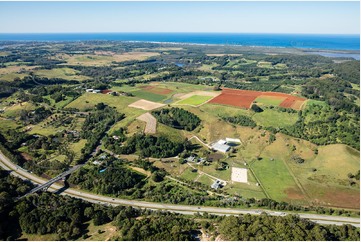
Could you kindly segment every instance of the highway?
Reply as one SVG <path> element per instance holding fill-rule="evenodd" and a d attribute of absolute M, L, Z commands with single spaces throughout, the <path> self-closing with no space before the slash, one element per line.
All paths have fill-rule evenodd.
<path fill-rule="evenodd" d="M 60 194 L 85 200 L 94 203 L 116 206 L 120 205 L 136 207 L 144 209 L 161 210 L 175 212 L 183 214 L 193 214 L 198 212 L 201 213 L 206 212 L 210 214 L 225 215 L 232 215 L 245 214 L 258 215 L 262 212 L 265 212 L 273 216 L 284 216 L 288 214 L 298 214 L 291 212 L 284 212 L 255 209 L 248 209 L 226 208 L 215 207 L 197 206 L 183 205 L 169 204 L 130 200 L 115 198 L 94 194 L 80 190 L 68 188 Z M 320 224 L 336 224 L 334 225 L 350 224 L 356 227 L 360 227 L 360 218 L 348 217 L 334 216 L 315 214 L 298 213 L 299 217 L 309 219 Z M 32 174 L 14 164 L 0 152 L 0 166 L 5 170 L 11 171 L 10 174 L 25 180 L 29 180 L 36 184 L 43 184 L 49 181 Z M 49 187 L 49 191 L 55 191 L 59 190 L 63 187 L 55 183 Z"/>

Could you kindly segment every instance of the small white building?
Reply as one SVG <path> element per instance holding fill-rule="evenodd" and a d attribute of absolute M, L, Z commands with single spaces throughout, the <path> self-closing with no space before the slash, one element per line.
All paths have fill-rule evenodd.
<path fill-rule="evenodd" d="M 95 90 L 93 89 L 86 89 L 86 92 L 93 92 Z"/>
<path fill-rule="evenodd" d="M 227 141 L 222 139 L 221 139 L 216 143 L 223 145 L 227 143 Z"/>
<path fill-rule="evenodd" d="M 101 90 L 95 89 L 97 90 L 93 90 L 93 93 L 101 93 Z"/>
<path fill-rule="evenodd" d="M 216 189 L 217 191 L 217 189 L 222 187 L 222 185 L 220 181 L 218 180 L 216 180 L 211 186 L 211 188 Z"/>
<path fill-rule="evenodd" d="M 229 143 L 241 143 L 240 139 L 232 138 L 226 138 L 226 142 Z"/>

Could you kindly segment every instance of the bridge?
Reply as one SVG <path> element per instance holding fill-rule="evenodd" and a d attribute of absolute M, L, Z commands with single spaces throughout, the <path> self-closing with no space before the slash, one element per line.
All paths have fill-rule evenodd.
<path fill-rule="evenodd" d="M 45 183 L 36 187 L 31 190 L 26 194 L 22 197 L 24 197 L 30 194 L 35 193 L 39 191 L 45 191 L 54 183 L 64 178 L 78 169 L 82 166 L 83 166 L 83 164 L 81 165 L 77 165 L 66 171 L 53 178 Z"/>

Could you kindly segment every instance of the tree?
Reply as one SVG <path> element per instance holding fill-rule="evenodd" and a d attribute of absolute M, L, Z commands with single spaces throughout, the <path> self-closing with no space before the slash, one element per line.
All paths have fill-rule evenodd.
<path fill-rule="evenodd" d="M 252 110 L 257 113 L 263 112 L 263 109 L 261 108 L 256 104 L 252 104 L 251 109 Z"/>

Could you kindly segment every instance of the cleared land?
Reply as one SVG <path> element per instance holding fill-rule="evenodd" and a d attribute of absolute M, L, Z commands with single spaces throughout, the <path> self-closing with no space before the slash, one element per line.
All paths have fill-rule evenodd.
<path fill-rule="evenodd" d="M 287 108 L 292 108 L 298 110 L 302 108 L 303 104 L 306 99 L 294 96 L 288 94 L 273 92 L 264 92 L 244 90 L 240 90 L 224 88 L 221 95 L 211 100 L 210 103 L 214 103 L 233 106 L 248 109 L 256 99 L 260 98 L 259 101 L 263 101 L 265 105 L 266 104 L 274 105 L 279 104 L 279 106 Z M 283 101 L 278 101 L 283 98 Z"/>
<path fill-rule="evenodd" d="M 239 168 L 233 167 L 232 168 L 231 180 L 235 182 L 247 183 L 248 181 L 247 175 L 248 171 L 248 169 L 243 168 Z"/>
<path fill-rule="evenodd" d="M 151 110 L 165 106 L 165 104 L 158 103 L 149 101 L 142 99 L 130 104 L 128 107 L 131 107 L 146 110 Z"/>
<path fill-rule="evenodd" d="M 306 99 L 298 97 L 292 96 L 290 97 L 289 97 L 280 104 L 280 107 L 296 109 L 294 110 L 300 110 L 302 108 L 303 104 Z"/>
<path fill-rule="evenodd" d="M 146 122 L 146 127 L 145 125 L 144 133 L 149 134 L 155 134 L 156 132 L 156 127 L 157 121 L 154 116 L 153 116 L 148 112 L 144 114 L 143 114 L 136 119 Z"/>
<path fill-rule="evenodd" d="M 222 90 L 222 94 L 216 97 L 210 101 L 210 103 L 214 103 L 226 105 L 234 106 L 242 108 L 250 108 L 250 107 L 253 102 L 262 92 L 254 91 L 237 90 L 225 88 Z"/>

